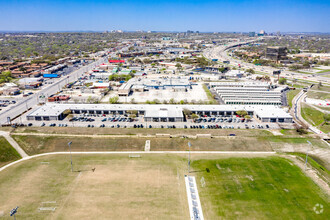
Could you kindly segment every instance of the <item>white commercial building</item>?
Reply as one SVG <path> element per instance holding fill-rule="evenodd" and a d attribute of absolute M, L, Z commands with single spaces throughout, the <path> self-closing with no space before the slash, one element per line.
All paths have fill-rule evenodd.
<path fill-rule="evenodd" d="M 271 84 L 267 83 L 253 82 L 217 82 L 215 83 L 210 83 L 210 87 L 212 87 L 220 97 L 226 105 L 227 104 L 252 105 L 282 105 L 282 93 L 287 87 L 280 87 L 274 88 Z"/>
<path fill-rule="evenodd" d="M 129 111 L 136 110 L 139 115 L 143 115 L 145 121 L 176 122 L 184 121 L 183 109 L 188 109 L 193 113 L 198 115 L 217 116 L 235 116 L 237 111 L 245 110 L 250 115 L 255 117 L 264 122 L 279 122 L 292 123 L 292 116 L 280 108 L 275 106 L 259 105 L 164 105 L 132 104 L 64 104 L 48 103 L 40 107 L 27 115 L 27 120 L 61 120 L 65 118 L 64 111 L 69 109 L 74 114 L 103 114 L 107 115 L 112 114 L 129 114 Z"/>

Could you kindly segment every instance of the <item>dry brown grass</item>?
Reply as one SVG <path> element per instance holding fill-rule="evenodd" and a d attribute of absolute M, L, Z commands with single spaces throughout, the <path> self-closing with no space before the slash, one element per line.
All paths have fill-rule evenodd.
<path fill-rule="evenodd" d="M 189 215 L 184 182 L 184 169 L 177 156 L 156 155 L 150 156 L 145 154 L 141 158 L 129 159 L 127 155 L 104 156 L 98 155 L 81 156 L 74 155 L 74 169 L 81 171 L 71 173 L 67 156 L 50 156 L 33 159 L 12 167 L 0 173 L 0 189 L 1 199 L 0 210 L 9 213 L 10 209 L 17 205 L 21 206 L 16 218 L 25 219 L 188 219 Z M 42 207 L 56 207 L 55 212 L 48 211 L 40 212 L 37 208 Z M 49 161 L 48 165 L 39 164 L 42 161 Z M 42 204 L 48 201 L 57 201 L 52 204 Z M 14 171 L 20 178 L 9 174 Z M 90 169 L 95 168 L 95 173 Z"/>
<path fill-rule="evenodd" d="M 158 133 L 175 135 L 178 134 L 188 135 L 205 134 L 210 134 L 218 136 L 226 136 L 232 133 L 234 133 L 239 136 L 268 136 L 273 134 L 265 130 L 249 129 L 187 129 L 169 129 L 151 128 L 153 129 L 145 128 L 138 129 L 134 128 L 97 128 L 77 127 L 71 128 L 73 127 L 21 127 L 16 129 L 15 129 L 14 133 L 39 133 L 62 134 L 75 134 L 82 135 L 80 134 L 93 135 L 132 135 L 136 134 L 147 135 L 153 135 Z"/>
<path fill-rule="evenodd" d="M 142 138 L 134 137 L 128 138 L 118 137 L 114 138 L 110 137 L 65 137 L 45 136 L 13 135 L 13 137 L 26 152 L 30 155 L 48 152 L 68 151 L 68 147 L 67 143 L 71 141 L 74 143 L 71 146 L 73 151 L 143 151 L 146 140 L 151 140 L 151 151 L 170 151 L 172 150 L 177 151 L 188 150 L 188 142 L 190 141 L 192 145 L 192 150 L 215 151 L 271 151 L 272 149 L 268 141 L 251 137 L 217 138 L 199 138 L 195 139 L 177 138 L 170 138 L 166 137 L 160 138 Z"/>

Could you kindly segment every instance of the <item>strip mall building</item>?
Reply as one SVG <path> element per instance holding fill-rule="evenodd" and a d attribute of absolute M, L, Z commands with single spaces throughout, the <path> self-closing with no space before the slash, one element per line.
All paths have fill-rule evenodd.
<path fill-rule="evenodd" d="M 127 114 L 133 110 L 137 111 L 139 115 L 143 115 L 144 121 L 176 122 L 180 122 L 184 121 L 183 109 L 188 109 L 193 113 L 198 115 L 217 116 L 235 116 L 237 111 L 245 110 L 249 115 L 254 117 L 263 122 L 293 123 L 292 116 L 284 110 L 277 106 L 257 105 L 168 105 L 134 104 L 63 104 L 47 103 L 27 115 L 28 120 L 46 121 L 53 120 L 63 120 L 65 117 L 64 111 L 69 110 L 74 114 L 103 114 L 107 115 L 114 114 L 120 115 Z"/>

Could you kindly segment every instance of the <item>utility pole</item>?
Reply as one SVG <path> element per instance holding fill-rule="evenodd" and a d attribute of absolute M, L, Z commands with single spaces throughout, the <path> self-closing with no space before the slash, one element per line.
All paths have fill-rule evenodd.
<path fill-rule="evenodd" d="M 190 173 L 190 154 L 191 144 L 192 143 L 188 142 L 189 151 L 188 152 L 188 173 Z"/>
<path fill-rule="evenodd" d="M 71 172 L 73 172 L 73 166 L 72 159 L 71 146 L 72 142 L 69 142 L 68 144 L 70 152 L 71 166 Z"/>

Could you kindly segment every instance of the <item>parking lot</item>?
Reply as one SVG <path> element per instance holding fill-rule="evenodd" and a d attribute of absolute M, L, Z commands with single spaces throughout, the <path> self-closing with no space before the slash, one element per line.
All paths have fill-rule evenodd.
<path fill-rule="evenodd" d="M 99 127 L 122 128 L 175 128 L 198 129 L 279 129 L 278 124 L 274 123 L 266 123 L 260 122 L 255 119 L 253 119 L 246 121 L 243 119 L 235 116 L 229 117 L 202 117 L 198 119 L 187 119 L 187 121 L 181 122 L 148 122 L 144 121 L 143 116 L 139 116 L 135 118 L 130 118 L 129 115 L 106 115 L 84 114 L 79 114 L 74 116 L 71 118 L 66 118 L 61 121 L 25 121 L 22 123 L 31 126 L 71 127 Z"/>
<path fill-rule="evenodd" d="M 1 99 L 0 102 L 0 111 L 7 108 L 8 107 L 12 105 L 16 104 L 16 100 L 5 99 Z"/>
<path fill-rule="evenodd" d="M 172 99 L 176 102 L 183 100 L 194 103 L 208 101 L 208 98 L 203 88 L 202 84 L 197 84 L 192 86 L 192 88 L 187 90 L 186 92 L 181 90 L 176 91 L 174 88 L 170 89 L 171 88 L 165 89 L 150 89 L 149 91 L 139 92 L 134 92 L 127 97 L 125 96 L 120 96 L 119 98 L 119 102 L 131 102 L 133 98 L 134 102 L 143 103 L 147 101 L 147 100 L 151 101 L 155 99 L 159 100 L 161 102 L 167 101 L 168 102 Z"/>

